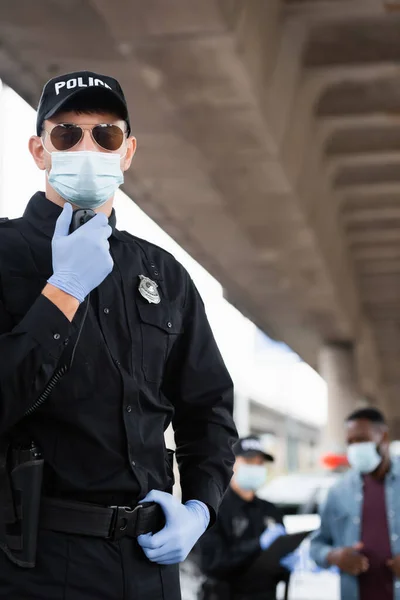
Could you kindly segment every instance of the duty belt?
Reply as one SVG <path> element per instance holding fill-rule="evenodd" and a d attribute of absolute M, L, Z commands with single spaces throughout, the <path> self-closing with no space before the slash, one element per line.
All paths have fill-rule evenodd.
<path fill-rule="evenodd" d="M 41 512 L 39 524 L 40 528 L 65 533 L 103 538 L 114 541 L 126 536 L 134 538 L 149 532 L 154 533 L 162 529 L 165 523 L 163 512 L 159 505 L 155 503 L 142 503 L 133 507 L 121 506 L 101 506 L 80 502 L 44 497 L 41 504 Z"/>

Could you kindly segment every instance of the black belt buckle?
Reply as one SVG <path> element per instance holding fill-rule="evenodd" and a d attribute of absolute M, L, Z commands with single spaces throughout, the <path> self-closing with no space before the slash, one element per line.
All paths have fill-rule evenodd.
<path fill-rule="evenodd" d="M 114 510 L 114 514 L 112 518 L 108 539 L 115 541 L 120 539 L 125 536 L 136 537 L 136 528 L 139 512 L 143 507 L 143 505 L 139 504 L 133 508 L 124 506 L 109 506 Z"/>

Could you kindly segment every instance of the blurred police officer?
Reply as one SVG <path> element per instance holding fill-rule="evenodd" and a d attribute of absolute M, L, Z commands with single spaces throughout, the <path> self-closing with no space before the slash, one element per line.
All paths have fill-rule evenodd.
<path fill-rule="evenodd" d="M 333 565 L 341 570 L 341 591 L 343 600 L 352 598 L 362 600 L 400 600 L 400 512 L 398 508 L 398 500 L 400 496 L 400 466 L 398 461 L 390 458 L 388 428 L 381 412 L 372 408 L 364 408 L 356 411 L 349 416 L 345 424 L 348 449 L 347 454 L 351 469 L 329 492 L 321 517 L 321 525 L 311 544 L 311 555 L 320 566 L 325 567 Z"/>
<path fill-rule="evenodd" d="M 279 581 L 287 578 L 288 574 L 285 568 L 277 568 L 275 572 L 265 569 L 263 563 L 263 555 L 277 538 L 285 533 L 282 518 L 278 509 L 272 503 L 259 499 L 255 493 L 267 480 L 267 463 L 273 461 L 273 456 L 264 452 L 260 439 L 254 436 L 250 436 L 240 439 L 234 447 L 236 458 L 233 477 L 229 488 L 223 500 L 216 525 L 202 538 L 200 545 L 202 570 L 207 577 L 204 587 L 204 600 L 276 600 L 276 588 Z"/>
<path fill-rule="evenodd" d="M 231 477 L 235 431 L 232 419 L 232 384 L 209 327 L 201 298 L 187 273 L 170 254 L 152 244 L 117 229 L 113 201 L 136 150 L 124 94 L 118 82 L 111 77 L 85 71 L 58 76 L 46 83 L 37 111 L 37 133 L 28 141 L 31 154 L 46 177 L 45 193 L 37 192 L 31 199 L 22 218 L 0 224 L 0 428 L 3 435 L 16 426 L 39 446 L 45 461 L 42 510 L 35 568 L 21 569 L 0 552 L 0 597 L 16 599 L 63 598 L 67 599 L 180 599 L 178 565 L 216 516 L 218 506 Z M 182 504 L 170 494 L 173 482 L 172 464 L 164 442 L 164 431 L 173 420 L 183 495 Z M 95 210 L 97 215 L 70 234 L 73 209 Z M 74 361 L 68 373 L 58 382 L 53 379 L 70 348 L 74 347 Z M 36 401 L 50 380 L 54 385 L 49 398 L 37 409 Z M 134 510 L 143 501 L 143 509 Z"/>

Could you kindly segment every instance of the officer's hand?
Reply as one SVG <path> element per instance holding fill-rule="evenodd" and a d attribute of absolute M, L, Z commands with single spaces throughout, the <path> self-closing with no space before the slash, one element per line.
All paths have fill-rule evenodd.
<path fill-rule="evenodd" d="M 264 532 L 261 535 L 259 539 L 260 546 L 262 550 L 268 549 L 274 541 L 278 538 L 286 534 L 285 527 L 281 524 L 277 524 L 270 527 L 266 528 Z"/>
<path fill-rule="evenodd" d="M 153 490 L 144 498 L 143 502 L 155 502 L 160 505 L 165 515 L 166 525 L 160 532 L 153 534 L 145 534 L 138 537 L 138 542 L 143 549 L 145 554 L 150 561 L 165 565 L 183 562 L 197 541 L 207 528 L 210 520 L 209 509 L 201 502 L 194 500 L 189 501 L 184 505 L 171 495 L 162 491 Z"/>
<path fill-rule="evenodd" d="M 363 545 L 362 543 L 358 543 L 353 546 L 340 548 L 333 550 L 328 556 L 329 563 L 338 567 L 341 571 L 354 576 L 358 576 L 369 569 L 369 561 L 361 552 Z"/>
<path fill-rule="evenodd" d="M 391 569 L 395 576 L 395 577 L 400 578 L 400 554 L 396 555 L 391 559 L 387 561 L 387 566 Z"/>
<path fill-rule="evenodd" d="M 297 565 L 300 561 L 300 554 L 298 549 L 293 552 L 290 553 L 283 557 L 280 561 L 280 565 L 286 569 L 291 572 L 295 569 Z"/>
<path fill-rule="evenodd" d="M 113 261 L 110 254 L 108 238 L 111 236 L 112 230 L 105 215 L 101 213 L 98 214 L 70 235 L 69 230 L 73 210 L 70 204 L 66 203 L 62 212 L 57 221 L 53 237 L 52 244 L 53 274 L 47 282 L 69 294 L 82 302 L 88 294 L 102 282 L 111 271 L 113 267 Z"/>

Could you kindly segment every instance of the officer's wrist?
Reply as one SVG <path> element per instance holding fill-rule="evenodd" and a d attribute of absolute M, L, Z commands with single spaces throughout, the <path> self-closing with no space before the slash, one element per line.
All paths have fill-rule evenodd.
<path fill-rule="evenodd" d="M 69 294 L 49 283 L 48 283 L 42 291 L 42 295 L 43 295 L 54 304 L 56 305 L 58 309 L 62 312 L 71 323 L 79 307 L 80 303 L 75 297 Z"/>
<path fill-rule="evenodd" d="M 197 511 L 199 515 L 201 514 L 204 524 L 204 530 L 206 530 L 210 522 L 211 515 L 208 506 L 203 502 L 199 500 L 193 499 L 186 502 L 185 505 L 195 505 Z"/>

